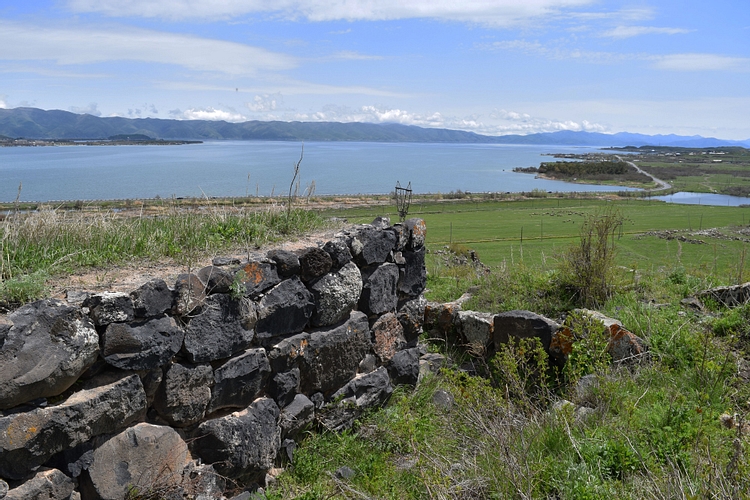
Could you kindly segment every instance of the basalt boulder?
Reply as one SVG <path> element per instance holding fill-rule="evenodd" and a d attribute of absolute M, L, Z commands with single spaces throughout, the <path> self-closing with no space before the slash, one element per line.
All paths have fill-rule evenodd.
<path fill-rule="evenodd" d="M 254 339 L 254 331 L 248 328 L 247 317 L 250 312 L 245 301 L 233 298 L 225 294 L 215 294 L 208 297 L 205 301 L 205 306 L 200 313 L 191 319 L 186 331 L 184 341 L 184 349 L 190 361 L 197 363 L 203 363 L 227 358 L 246 349 Z"/>
<path fill-rule="evenodd" d="M 325 275 L 315 282 L 310 288 L 314 298 L 315 306 L 315 312 L 311 318 L 313 326 L 328 326 L 339 322 L 346 318 L 352 310 L 356 306 L 363 288 L 363 283 L 360 270 L 355 264 L 350 262 L 337 271 Z"/>
<path fill-rule="evenodd" d="M 181 348 L 185 334 L 183 330 L 178 327 L 174 319 L 165 315 L 161 317 L 137 322 L 125 323 L 112 323 L 108 325 L 103 337 L 103 346 L 102 355 L 107 363 L 117 368 L 128 370 L 150 370 L 166 364 Z"/>

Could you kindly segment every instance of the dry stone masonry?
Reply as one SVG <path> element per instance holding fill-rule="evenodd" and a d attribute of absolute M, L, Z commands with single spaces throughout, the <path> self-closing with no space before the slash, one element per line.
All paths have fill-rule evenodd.
<path fill-rule="evenodd" d="M 346 429 L 365 409 L 385 403 L 397 384 L 417 384 L 422 353 L 417 346 L 425 311 L 425 223 L 418 218 L 394 225 L 380 217 L 370 224 L 343 231 L 326 244 L 296 252 L 274 250 L 243 262 L 228 258 L 215 258 L 213 264 L 194 273 L 180 275 L 172 288 L 162 279 L 153 279 L 130 293 L 97 293 L 69 302 L 51 299 L 30 303 L 0 319 L 0 499 L 121 499 L 129 492 L 160 492 L 166 499 L 199 493 L 206 499 L 223 497 L 225 477 L 244 484 L 263 483 L 266 473 L 283 457 L 291 458 L 296 440 L 310 424 L 334 430 Z"/>

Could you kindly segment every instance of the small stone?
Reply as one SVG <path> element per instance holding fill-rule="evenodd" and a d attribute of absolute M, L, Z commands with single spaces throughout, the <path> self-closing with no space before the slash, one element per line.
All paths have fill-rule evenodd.
<path fill-rule="evenodd" d="M 337 238 L 329 241 L 323 246 L 323 250 L 330 255 L 332 262 L 332 270 L 337 270 L 348 264 L 352 259 L 353 257 L 349 248 L 345 240 L 341 238 Z"/>
<path fill-rule="evenodd" d="M 212 265 L 215 266 L 220 267 L 236 265 L 240 265 L 240 259 L 232 257 L 216 257 L 212 259 Z"/>
<path fill-rule="evenodd" d="M 281 277 L 286 278 L 300 273 L 300 262 L 296 253 L 279 249 L 275 249 L 267 252 L 267 257 L 276 263 L 278 272 Z"/>
<path fill-rule="evenodd" d="M 143 284 L 137 289 L 130 293 L 135 316 L 140 318 L 159 317 L 174 307 L 174 293 L 163 279 L 155 278 Z"/>
<path fill-rule="evenodd" d="M 359 309 L 369 315 L 379 315 L 391 311 L 395 311 L 398 302 L 397 289 L 397 285 L 399 277 L 399 271 L 397 265 L 390 263 L 387 263 L 376 266 L 367 268 L 362 271 L 363 277 L 363 288 L 359 303 Z"/>
<path fill-rule="evenodd" d="M 251 298 L 256 299 L 263 293 L 280 283 L 281 279 L 278 274 L 276 266 L 268 262 L 258 261 L 250 261 L 242 266 L 238 271 L 238 279 L 243 283 L 245 290 L 245 296 Z"/>
<path fill-rule="evenodd" d="M 199 270 L 196 274 L 206 286 L 206 293 L 210 295 L 216 293 L 230 293 L 231 291 L 234 280 L 234 275 L 230 270 L 215 266 L 208 266 Z"/>
<path fill-rule="evenodd" d="M 383 364 L 390 361 L 396 353 L 406 345 L 403 328 L 401 324 L 394 313 L 389 312 L 381 316 L 376 320 L 371 329 L 374 342 L 373 345 L 373 350 Z"/>
<path fill-rule="evenodd" d="M 338 479 L 348 480 L 352 478 L 356 475 L 356 472 L 352 469 L 346 466 L 343 466 L 336 470 L 334 474 Z"/>
<path fill-rule="evenodd" d="M 434 393 L 432 397 L 432 401 L 434 405 L 442 410 L 448 411 L 452 409 L 455 400 L 453 396 L 448 392 L 444 390 L 440 389 Z"/>
<path fill-rule="evenodd" d="M 175 363 L 169 367 L 159 388 L 154 402 L 154 406 L 159 414 L 172 425 L 178 427 L 191 425 L 201 421 L 206 413 L 206 409 L 211 398 L 211 386 L 213 382 L 213 372 L 210 365 L 194 365 Z"/>
<path fill-rule="evenodd" d="M 128 294 L 121 292 L 103 292 L 105 293 L 95 294 L 84 301 L 83 306 L 89 308 L 90 312 L 89 314 L 96 326 L 105 326 L 110 323 L 131 321 L 134 317 L 134 312 L 132 300 Z"/>
<path fill-rule="evenodd" d="M 0 480 L 0 499 L 7 500 L 68 500 L 73 493 L 75 485 L 73 481 L 60 471 L 56 469 L 43 469 L 38 472 L 30 479 L 13 489 L 8 491 L 8 485 L 4 481 Z M 5 483 L 4 488 L 1 484 Z"/>
<path fill-rule="evenodd" d="M 190 273 L 188 274 L 181 274 L 177 277 L 174 290 L 174 303 L 173 310 L 176 315 L 186 315 L 191 313 L 196 309 L 202 306 L 206 296 L 205 284 L 194 274 Z"/>
<path fill-rule="evenodd" d="M 211 390 L 211 399 L 206 412 L 211 413 L 219 409 L 234 407 L 239 408 L 244 408 L 254 401 L 262 390 L 271 371 L 265 349 L 261 348 L 250 349 L 239 355 L 230 359 L 224 364 L 214 370 L 213 388 Z"/>
<path fill-rule="evenodd" d="M 299 254 L 300 268 L 301 266 L 300 278 L 306 283 L 311 281 L 326 274 L 331 270 L 332 264 L 331 256 L 321 248 L 313 247 L 305 250 Z"/>

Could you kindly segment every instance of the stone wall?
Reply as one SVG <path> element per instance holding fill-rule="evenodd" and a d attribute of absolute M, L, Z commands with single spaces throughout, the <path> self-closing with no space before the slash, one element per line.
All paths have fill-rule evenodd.
<path fill-rule="evenodd" d="M 425 224 L 420 218 L 393 225 L 385 218 L 373 222 L 341 233 L 324 245 L 295 252 L 275 250 L 244 262 L 220 257 L 196 273 L 180 275 L 172 288 L 160 278 L 149 281 L 130 293 L 102 293 L 34 302 L 0 318 L 0 498 L 43 498 L 122 499 L 131 487 L 141 492 L 161 488 L 162 495 L 200 493 L 206 498 L 221 498 L 225 476 L 242 484 L 261 483 L 281 457 L 290 457 L 301 431 L 312 424 L 334 430 L 346 429 L 365 408 L 384 403 L 396 385 L 417 383 L 420 353 L 417 343 L 425 314 Z"/>

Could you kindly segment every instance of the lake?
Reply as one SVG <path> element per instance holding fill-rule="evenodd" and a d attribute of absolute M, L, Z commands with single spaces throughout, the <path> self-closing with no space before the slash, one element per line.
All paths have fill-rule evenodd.
<path fill-rule="evenodd" d="M 200 144 L 172 146 L 98 146 L 12 147 L 0 148 L 0 201 L 9 202 L 16 198 L 18 187 L 22 182 L 21 201 L 87 200 L 217 196 L 223 197 L 288 193 L 294 165 L 300 158 L 301 143 L 261 141 L 211 141 Z M 537 179 L 533 175 L 511 172 L 514 167 L 539 166 L 540 162 L 552 160 L 543 153 L 584 153 L 596 149 L 586 147 L 462 144 L 320 142 L 304 144 L 304 155 L 300 168 L 300 195 L 314 180 L 316 195 L 390 193 L 398 180 L 404 188 L 410 181 L 415 193 L 446 193 L 459 190 L 473 192 L 521 192 L 536 189 L 555 192 L 586 191 L 615 191 L 627 189 L 614 186 L 596 186 Z"/>
<path fill-rule="evenodd" d="M 731 206 L 750 205 L 750 198 L 746 197 L 706 193 L 682 192 L 678 192 L 670 195 L 656 196 L 651 198 L 671 203 L 684 204 L 711 205 L 718 206 Z"/>

